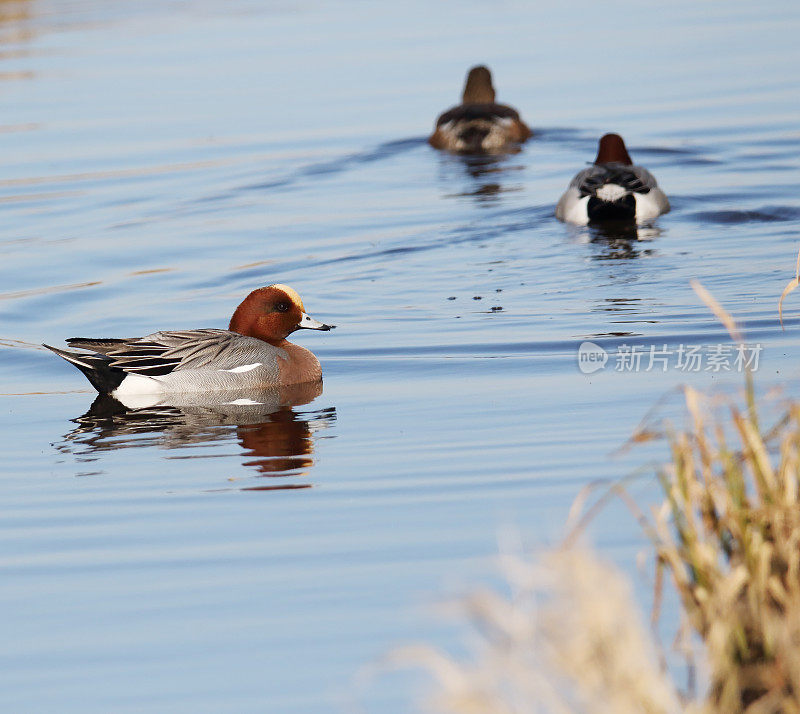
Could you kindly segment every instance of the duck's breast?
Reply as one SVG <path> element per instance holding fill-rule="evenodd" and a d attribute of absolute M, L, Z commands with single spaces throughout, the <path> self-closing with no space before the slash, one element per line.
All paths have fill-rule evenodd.
<path fill-rule="evenodd" d="M 278 359 L 278 383 L 282 385 L 299 384 L 321 380 L 322 370 L 318 359 L 312 352 L 301 346 L 285 341 L 281 346 L 287 357 Z"/>

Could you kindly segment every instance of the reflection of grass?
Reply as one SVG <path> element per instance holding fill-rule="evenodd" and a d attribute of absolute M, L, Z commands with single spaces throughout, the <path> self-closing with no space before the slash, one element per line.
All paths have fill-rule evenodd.
<path fill-rule="evenodd" d="M 671 458 L 658 472 L 664 499 L 650 521 L 638 514 L 655 548 L 659 584 L 667 573 L 678 595 L 683 623 L 703 646 L 709 683 L 702 700 L 678 703 L 677 689 L 655 662 L 651 637 L 639 624 L 625 580 L 591 555 L 567 548 L 547 555 L 540 563 L 519 564 L 506 572 L 512 595 L 477 593 L 462 602 L 478 631 L 481 645 L 471 665 L 425 649 L 405 650 L 405 656 L 428 665 L 441 682 L 436 710 L 456 713 L 515 714 L 525 712 L 645 713 L 691 711 L 712 714 L 763 714 L 800 712 L 800 402 L 790 405 L 785 416 L 772 431 L 764 431 L 757 422 L 752 377 L 747 375 L 745 409 L 730 404 L 724 416 L 709 413 L 701 395 L 691 388 L 684 390 L 690 425 L 684 430 L 666 432 Z M 742 339 L 731 317 L 701 288 L 696 288 L 736 339 Z"/>

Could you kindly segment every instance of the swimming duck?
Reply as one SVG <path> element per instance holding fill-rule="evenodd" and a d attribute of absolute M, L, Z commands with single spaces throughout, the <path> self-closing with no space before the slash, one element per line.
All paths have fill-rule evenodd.
<path fill-rule="evenodd" d="M 490 71 L 486 66 L 476 66 L 468 71 L 461 104 L 450 109 L 438 117 L 435 130 L 428 142 L 435 148 L 461 153 L 496 153 L 512 150 L 532 136 L 531 130 L 521 119 L 517 111 L 508 106 L 495 103 L 495 92 Z"/>
<path fill-rule="evenodd" d="M 618 134 L 605 134 L 600 140 L 598 153 L 593 165 L 577 174 L 559 201 L 556 210 L 556 217 L 563 221 L 583 225 L 593 222 L 616 220 L 634 221 L 638 223 L 649 221 L 670 210 L 669 201 L 651 173 L 642 167 L 634 165 L 628 153 L 623 140 Z"/>
<path fill-rule="evenodd" d="M 66 340 L 69 346 L 86 351 L 78 352 L 45 346 L 81 370 L 98 392 L 120 398 L 134 394 L 156 394 L 245 389 L 313 382 L 321 379 L 321 365 L 313 352 L 287 341 L 288 335 L 299 329 L 330 330 L 334 326 L 321 323 L 307 315 L 301 299 L 295 290 L 283 284 L 274 284 L 252 291 L 237 308 L 231 319 L 228 330 L 208 329 L 157 332 L 140 338 L 105 339 L 73 338 Z"/>

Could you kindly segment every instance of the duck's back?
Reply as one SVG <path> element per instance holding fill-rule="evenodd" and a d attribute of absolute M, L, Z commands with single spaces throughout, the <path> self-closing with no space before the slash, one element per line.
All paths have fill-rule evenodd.
<path fill-rule="evenodd" d="M 668 199 L 658 186 L 655 177 L 644 167 L 612 162 L 594 164 L 578 173 L 573 179 L 557 205 L 556 216 L 561 220 L 581 224 L 590 222 L 627 220 L 638 222 L 650 220 L 670 209 Z"/>
<path fill-rule="evenodd" d="M 494 153 L 504 151 L 528 139 L 532 134 L 529 128 L 521 120 L 518 112 L 510 106 L 494 103 L 464 104 L 453 107 L 438 117 L 435 130 L 429 141 L 434 148 L 444 149 L 460 153 Z"/>

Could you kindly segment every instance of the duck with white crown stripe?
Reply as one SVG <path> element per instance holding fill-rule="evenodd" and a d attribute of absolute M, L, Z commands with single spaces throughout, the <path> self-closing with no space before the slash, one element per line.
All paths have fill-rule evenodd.
<path fill-rule="evenodd" d="M 228 329 L 200 329 L 161 331 L 137 338 L 69 338 L 67 344 L 78 351 L 45 346 L 78 368 L 98 391 L 118 399 L 133 395 L 161 395 L 232 390 L 255 390 L 271 387 L 317 382 L 322 376 L 320 363 L 312 352 L 285 339 L 292 333 L 301 329 L 328 331 L 335 327 L 316 320 L 306 313 L 301 298 L 294 289 L 282 284 L 274 284 L 253 290 L 235 310 Z"/>
<path fill-rule="evenodd" d="M 649 221 L 670 210 L 669 201 L 651 173 L 642 167 L 634 165 L 621 137 L 614 133 L 605 135 L 600 139 L 597 157 L 593 165 L 577 174 L 559 201 L 556 210 L 556 217 L 563 221 L 580 225 L 610 221 L 630 221 L 639 224 Z"/>

